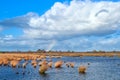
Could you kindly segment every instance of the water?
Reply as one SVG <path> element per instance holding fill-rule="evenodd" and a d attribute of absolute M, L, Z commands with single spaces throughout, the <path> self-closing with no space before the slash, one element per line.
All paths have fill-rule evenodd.
<path fill-rule="evenodd" d="M 83 58 L 77 57 L 63 57 L 61 58 L 54 58 L 53 61 L 54 62 L 58 60 L 64 60 L 66 62 L 73 62 L 75 63 L 75 67 L 73 68 L 67 68 L 64 63 L 63 67 L 59 69 L 54 68 L 54 66 L 51 70 L 50 68 L 46 73 L 47 74 L 39 74 L 39 66 L 38 66 L 35 68 L 32 67 L 30 63 L 27 65 L 26 69 L 20 68 L 14 68 L 14 69 L 8 66 L 0 66 L 0 80 L 120 80 L 120 58 L 118 57 L 81 57 Z M 87 69 L 85 74 L 82 74 L 78 73 L 78 68 L 80 65 L 84 65 L 87 66 Z M 90 63 L 90 65 L 87 64 Z M 23 62 L 22 60 L 21 63 Z"/>

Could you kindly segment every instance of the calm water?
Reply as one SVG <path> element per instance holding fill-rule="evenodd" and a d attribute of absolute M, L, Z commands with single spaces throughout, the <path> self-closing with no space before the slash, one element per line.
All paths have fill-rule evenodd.
<path fill-rule="evenodd" d="M 54 62 L 58 60 L 63 60 L 67 62 L 73 62 L 75 63 L 75 67 L 73 68 L 68 68 L 64 65 L 59 69 L 55 69 L 53 66 L 53 68 L 48 70 L 44 75 L 39 74 L 38 70 L 39 68 L 39 66 L 38 66 L 35 68 L 32 67 L 30 63 L 27 65 L 26 69 L 20 68 L 14 68 L 14 69 L 10 67 L 6 66 L 0 66 L 0 80 L 120 80 L 120 58 L 118 57 L 81 57 L 83 58 L 77 57 L 64 57 L 60 58 L 54 58 L 53 60 Z M 87 70 L 85 74 L 79 74 L 78 71 L 78 66 L 80 65 L 84 65 L 88 66 Z M 87 64 L 90 63 L 90 65 Z M 18 74 L 15 73 L 19 72 L 18 73 Z M 22 61 L 21 62 L 22 64 Z"/>

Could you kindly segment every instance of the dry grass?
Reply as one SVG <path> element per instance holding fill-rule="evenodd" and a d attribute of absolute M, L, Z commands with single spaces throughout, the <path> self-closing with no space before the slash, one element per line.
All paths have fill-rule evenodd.
<path fill-rule="evenodd" d="M 60 61 L 55 62 L 55 66 L 54 64 L 55 68 L 61 68 L 63 63 L 64 62 L 60 60 Z"/>
<path fill-rule="evenodd" d="M 120 56 L 120 53 L 106 52 L 107 53 L 103 52 L 97 52 L 93 53 L 85 52 L 73 52 L 75 53 L 69 52 L 52 52 L 50 53 L 40 53 L 41 55 L 46 54 L 48 56 L 60 58 L 63 56 L 77 57 L 91 56 L 102 57 L 100 56 L 107 57 Z"/>
<path fill-rule="evenodd" d="M 78 72 L 81 73 L 85 73 L 85 72 L 87 68 L 86 66 L 81 66 L 78 68 Z"/>
<path fill-rule="evenodd" d="M 23 59 L 26 60 L 41 60 L 46 58 L 46 56 L 49 56 L 51 58 L 61 58 L 63 56 L 78 57 L 91 56 L 102 57 L 100 56 L 108 57 L 119 56 L 120 58 L 120 53 L 106 52 L 107 53 L 103 52 L 96 52 L 92 53 L 86 52 L 73 52 L 75 53 L 71 52 L 55 52 L 41 53 L 27 53 L 29 52 L 24 53 L 20 52 L 22 53 L 16 53 L 18 52 L 14 53 L 0 53 L 0 59 L 6 59 L 10 61 L 12 60 L 16 60 L 19 61 Z"/>
<path fill-rule="evenodd" d="M 49 69 L 47 68 L 52 68 L 54 64 L 55 69 L 56 68 L 59 68 L 63 66 L 61 65 L 65 66 L 63 65 L 64 63 L 65 62 L 60 60 L 53 64 L 52 59 L 53 58 L 61 58 L 63 56 L 78 57 L 90 56 L 94 56 L 101 57 L 101 56 L 108 57 L 119 56 L 120 58 L 120 53 L 115 53 L 111 52 L 107 53 L 102 52 L 104 53 L 100 52 L 92 53 L 83 52 L 85 53 L 81 52 L 77 53 L 76 51 L 76 53 L 68 52 L 53 52 L 49 53 L 51 52 L 47 53 L 30 53 L 26 52 L 28 53 L 0 53 L 0 66 L 1 66 L 5 65 L 3 66 L 9 65 L 14 68 L 15 68 L 20 64 L 18 63 L 22 60 L 26 60 L 25 61 L 22 65 L 23 68 L 26 68 L 27 63 L 28 64 L 27 60 L 31 60 L 31 63 L 33 67 L 36 67 L 38 65 L 40 66 L 39 71 L 40 73 L 44 73 Z M 85 73 L 87 68 L 85 67 L 87 66 L 80 66 L 78 69 L 79 73 Z M 68 67 L 72 67 L 72 69 L 75 65 L 75 63 L 71 62 L 67 62 L 66 65 Z M 48 62 L 46 59 L 47 56 L 50 60 Z M 35 61 L 38 60 L 39 60 L 39 62 Z M 87 64 L 90 65 L 90 63 Z"/>
<path fill-rule="evenodd" d="M 48 64 L 45 60 L 41 62 L 41 67 L 40 65 L 39 72 L 41 74 L 43 74 L 48 70 L 49 66 Z"/>

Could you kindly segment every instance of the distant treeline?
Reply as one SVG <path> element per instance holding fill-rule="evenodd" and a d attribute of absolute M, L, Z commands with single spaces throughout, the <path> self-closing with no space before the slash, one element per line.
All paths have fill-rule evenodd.
<path fill-rule="evenodd" d="M 53 50 L 47 51 L 43 49 L 39 49 L 35 51 L 27 50 L 29 51 L 18 51 L 20 50 L 14 51 L 0 51 L 0 53 L 83 53 L 83 52 L 69 51 L 71 50 L 65 51 L 55 51 Z M 84 51 L 85 54 L 86 53 L 120 53 L 120 51 L 106 51 L 98 50 L 95 50 L 91 51 Z"/>

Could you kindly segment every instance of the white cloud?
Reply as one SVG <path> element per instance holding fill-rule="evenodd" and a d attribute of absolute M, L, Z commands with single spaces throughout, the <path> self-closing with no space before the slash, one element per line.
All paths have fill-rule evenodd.
<path fill-rule="evenodd" d="M 33 17 L 35 17 L 33 18 L 38 17 L 38 15 L 32 12 L 30 12 L 25 15 L 12 18 L 10 18 L 0 21 L 0 30 L 2 27 L 2 30 L 8 28 L 14 27 L 21 28 L 29 28 L 29 27 L 28 23 L 31 18 Z"/>
<path fill-rule="evenodd" d="M 24 48 L 35 49 L 39 48 L 48 50 L 53 49 L 60 50 L 58 49 L 65 50 L 78 50 L 76 51 L 82 50 L 86 51 L 84 50 L 104 49 L 109 50 L 113 48 L 117 48 L 120 47 L 119 45 L 120 41 L 120 38 L 115 38 L 115 37 L 107 39 L 106 40 L 106 35 L 110 35 L 115 34 L 120 31 L 120 2 L 104 1 L 95 2 L 89 1 L 72 0 L 70 3 L 65 3 L 57 2 L 45 13 L 44 14 L 40 16 L 36 13 L 31 12 L 25 15 L 17 17 L 11 19 L 7 19 L 2 21 L 0 21 L 0 32 L 5 27 L 17 27 L 22 28 L 24 34 L 20 36 L 19 39 L 12 37 L 14 36 L 9 35 L 5 36 L 2 38 L 0 38 L 0 42 L 2 46 L 2 47 L 6 47 L 4 45 L 10 46 L 14 46 L 14 48 L 18 48 L 15 46 L 19 46 L 19 48 Z"/>
<path fill-rule="evenodd" d="M 103 35 L 108 35 L 114 33 L 118 30 L 120 29 L 120 10 L 120 2 L 103 2 L 105 1 L 97 2 L 93 2 L 89 1 L 83 2 L 85 1 L 78 1 L 74 0 L 69 3 L 71 4 L 68 4 L 57 2 L 52 6 L 50 10 L 49 10 L 44 14 L 42 16 L 32 17 L 29 22 L 29 26 L 32 28 L 31 30 L 27 29 L 24 31 L 27 36 L 34 38 L 38 38 L 42 37 L 43 38 L 47 37 L 52 38 L 59 38 L 68 36 L 72 36 L 73 37 L 77 35 L 83 35 L 81 36 L 88 35 L 96 36 Z M 33 32 L 33 34 L 30 33 Z"/>
<path fill-rule="evenodd" d="M 78 38 L 75 38 L 67 40 L 61 41 L 56 43 L 52 49 L 59 50 L 63 50 L 68 51 L 66 50 L 77 51 L 87 51 L 98 50 L 102 50 L 109 51 L 116 50 L 120 51 L 120 37 L 119 36 L 117 37 L 106 38 L 104 37 L 84 37 L 80 38 L 82 37 Z"/>
<path fill-rule="evenodd" d="M 13 39 L 13 35 L 4 35 L 6 36 L 2 39 L 5 40 L 9 40 Z"/>
<path fill-rule="evenodd" d="M 24 35 L 22 35 L 26 38 L 31 38 L 50 39 L 64 39 L 79 36 L 102 36 L 111 34 L 115 33 L 120 30 L 120 2 L 105 1 L 93 2 L 88 0 L 84 1 L 78 0 L 73 0 L 69 2 L 71 3 L 65 3 L 57 2 L 45 13 L 44 14 L 40 16 L 36 13 L 31 12 L 25 15 L 10 19 L 4 20 L 5 21 L 0 21 L 0 26 L 7 26 L 18 27 L 23 28 Z"/>

